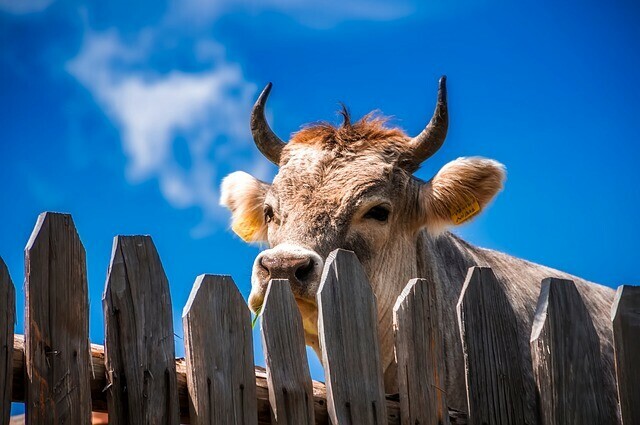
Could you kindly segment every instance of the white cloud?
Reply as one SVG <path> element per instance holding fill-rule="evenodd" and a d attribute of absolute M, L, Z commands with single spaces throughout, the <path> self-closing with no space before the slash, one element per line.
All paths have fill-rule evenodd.
<path fill-rule="evenodd" d="M 415 7 L 410 1 L 404 0 L 391 1 L 383 0 L 329 0 L 319 1 L 297 0 L 264 0 L 260 1 L 246 0 L 174 0 L 172 5 L 174 12 L 168 15 L 188 22 L 203 25 L 207 25 L 226 13 L 241 11 L 255 14 L 266 11 L 274 11 L 290 16 L 305 25 L 313 27 L 329 27 L 348 20 L 365 20 L 384 21 L 393 20 L 408 16 L 414 11 Z"/>
<path fill-rule="evenodd" d="M 263 178 L 269 171 L 264 169 L 266 160 L 256 156 L 242 160 L 242 151 L 251 152 L 253 147 L 248 131 L 248 118 L 257 87 L 244 79 L 241 67 L 224 59 L 224 48 L 213 41 L 200 42 L 194 49 L 198 58 L 211 65 L 201 72 L 188 73 L 175 69 L 160 75 L 152 71 L 144 63 L 152 51 L 153 35 L 148 33 L 141 36 L 134 43 L 125 44 L 115 31 L 101 33 L 87 32 L 81 52 L 67 66 L 69 72 L 88 88 L 105 112 L 120 128 L 123 148 L 128 160 L 126 175 L 132 183 L 156 177 L 163 196 L 177 208 L 200 207 L 204 213 L 206 223 L 213 221 L 219 215 L 217 184 L 222 177 L 218 168 L 228 166 L 258 171 Z M 174 152 L 178 139 L 183 140 L 187 148 L 188 164 L 181 164 Z M 205 223 L 198 227 L 197 234 L 202 237 L 211 226 Z"/>
<path fill-rule="evenodd" d="M 347 20 L 390 20 L 409 15 L 413 8 L 407 0 L 390 3 L 382 0 L 327 0 L 321 3 L 301 0 L 266 0 L 259 2 L 244 0 L 173 0 L 160 24 L 141 32 L 125 42 L 116 30 L 96 32 L 87 29 L 80 53 L 67 64 L 68 71 L 91 92 L 97 103 L 120 130 L 123 153 L 127 156 L 126 176 L 131 183 L 152 179 L 157 180 L 161 192 L 170 204 L 178 208 L 199 207 L 203 212 L 204 220 L 194 231 L 194 235 L 203 236 L 210 232 L 222 210 L 218 205 L 218 184 L 224 173 L 243 169 L 264 180 L 268 180 L 274 169 L 258 154 L 250 138 L 248 120 L 257 87 L 245 79 L 240 66 L 227 60 L 224 46 L 213 40 L 203 38 L 192 46 L 195 63 L 210 65 L 197 72 L 187 72 L 177 66 L 156 72 L 151 64 L 168 38 L 203 32 L 224 14 L 236 12 L 257 13 L 268 11 L 286 14 L 306 25 L 325 28 Z M 0 0 L 0 4 L 23 1 L 44 7 L 53 0 Z M 179 147 L 187 160 L 182 162 L 176 152 Z"/>
<path fill-rule="evenodd" d="M 54 0 L 0 0 L 0 10 L 3 11 L 15 14 L 21 14 L 34 13 L 43 11 L 47 8 L 52 4 Z"/>

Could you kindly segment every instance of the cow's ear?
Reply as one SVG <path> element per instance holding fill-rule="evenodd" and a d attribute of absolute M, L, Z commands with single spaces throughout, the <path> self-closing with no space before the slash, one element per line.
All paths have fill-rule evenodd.
<path fill-rule="evenodd" d="M 459 158 L 447 164 L 428 182 L 423 185 L 420 192 L 420 202 L 422 209 L 422 221 L 430 232 L 437 233 L 452 225 L 462 224 L 478 214 L 494 197 L 502 189 L 506 174 L 505 167 L 497 161 L 476 157 L 468 158 Z"/>
<path fill-rule="evenodd" d="M 221 195 L 220 204 L 228 208 L 232 213 L 232 230 L 245 241 L 250 242 L 265 241 L 267 237 L 267 226 L 265 222 L 263 208 L 265 196 L 270 185 L 261 181 L 246 173 L 242 172 L 234 172 L 226 177 L 222 182 L 221 187 Z"/>

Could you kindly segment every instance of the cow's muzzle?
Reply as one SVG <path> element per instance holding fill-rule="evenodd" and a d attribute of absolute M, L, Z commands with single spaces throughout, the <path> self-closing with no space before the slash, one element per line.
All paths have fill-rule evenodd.
<path fill-rule="evenodd" d="M 252 282 L 252 290 L 249 299 L 249 305 L 252 311 L 256 312 L 261 308 L 270 279 L 288 279 L 294 296 L 299 301 L 303 301 L 307 303 L 315 303 L 315 297 L 318 288 L 323 266 L 323 260 L 316 252 L 297 245 L 285 243 L 264 251 L 258 255 L 253 265 Z"/>

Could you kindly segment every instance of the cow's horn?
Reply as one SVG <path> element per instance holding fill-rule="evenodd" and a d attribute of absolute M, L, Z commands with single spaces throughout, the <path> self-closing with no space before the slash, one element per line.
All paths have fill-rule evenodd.
<path fill-rule="evenodd" d="M 446 89 L 446 76 L 442 76 L 439 81 L 439 85 L 436 109 L 429 123 L 423 131 L 418 135 L 411 139 L 409 150 L 412 158 L 411 162 L 417 166 L 437 152 L 442 145 L 446 137 L 448 126 L 447 94 Z"/>
<path fill-rule="evenodd" d="M 258 98 L 252 110 L 250 124 L 251 130 L 255 144 L 265 157 L 275 164 L 279 165 L 282 150 L 285 144 L 271 129 L 265 118 L 264 111 L 265 105 L 272 87 L 272 83 L 268 83 Z"/>

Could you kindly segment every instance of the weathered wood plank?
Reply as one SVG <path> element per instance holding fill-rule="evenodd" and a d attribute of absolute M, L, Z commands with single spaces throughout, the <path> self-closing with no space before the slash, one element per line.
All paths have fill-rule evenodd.
<path fill-rule="evenodd" d="M 447 409 L 445 393 L 445 369 L 440 317 L 440 310 L 435 283 L 431 283 L 424 279 L 411 279 L 397 300 L 393 310 L 393 317 L 395 340 L 395 350 L 398 367 L 398 380 L 401 410 L 401 420 L 403 425 L 425 424 L 444 425 L 449 424 L 449 414 Z"/>
<path fill-rule="evenodd" d="M 605 386 L 604 368 L 602 363 L 599 339 L 589 314 L 573 281 L 553 278 L 543 279 L 534 320 L 530 342 L 534 374 L 538 387 L 540 418 L 542 424 L 584 424 L 617 424 L 617 414 L 605 404 L 606 398 L 603 393 Z"/>
<path fill-rule="evenodd" d="M 612 307 L 611 316 L 613 331 L 615 354 L 615 362 L 622 421 L 624 425 L 635 424 L 640 424 L 640 286 L 623 285 L 618 288 Z"/>
<path fill-rule="evenodd" d="M 147 236 L 116 236 L 114 240 L 112 256 L 103 297 L 103 306 L 105 321 L 105 360 L 108 380 L 107 397 L 110 415 L 110 424 L 177 424 L 179 420 L 179 410 L 175 368 L 172 311 L 168 282 L 157 252 L 151 238 Z"/>
<path fill-rule="evenodd" d="M 517 343 L 517 322 L 513 309 L 490 267 L 470 267 L 457 306 L 458 321 L 462 338 L 466 372 L 467 394 L 469 413 L 469 424 L 536 424 L 535 410 L 527 407 L 521 358 Z"/>
<path fill-rule="evenodd" d="M 104 359 L 104 349 L 102 345 L 92 344 L 92 368 L 94 372 L 91 381 L 91 395 L 93 403 L 93 410 L 99 412 L 107 412 L 106 393 L 103 389 L 107 386 Z M 24 336 L 15 334 L 14 339 L 12 402 L 24 402 L 24 390 L 26 385 L 24 355 Z M 255 370 L 258 425 L 271 425 L 271 414 L 266 373 L 264 368 L 256 366 Z M 176 371 L 181 414 L 180 424 L 190 424 L 188 408 L 188 397 L 186 373 L 186 360 L 179 357 L 176 361 Z M 321 425 L 329 424 L 329 419 L 327 411 L 326 392 L 325 385 L 321 382 L 313 381 L 313 393 L 316 424 Z M 389 425 L 400 425 L 400 410 L 399 403 L 394 397 L 388 397 L 386 401 Z M 461 412 L 449 410 L 451 425 L 467 425 L 467 415 Z"/>
<path fill-rule="evenodd" d="M 26 298 L 25 313 L 27 390 L 26 414 L 29 422 L 39 424 L 88 423 L 91 416 L 90 379 L 90 345 L 88 335 L 88 297 L 85 252 L 70 215 L 54 213 L 42 213 L 39 218 L 25 249 L 25 290 Z"/>
<path fill-rule="evenodd" d="M 257 425 L 256 384 L 254 375 L 253 346 L 250 312 L 231 277 L 227 276 L 199 275 L 195 282 L 182 315 L 186 356 L 186 374 L 189 393 L 190 419 L 191 424 L 222 424 Z"/>
<path fill-rule="evenodd" d="M 289 281 L 285 280 L 273 280 L 269 283 L 264 302 L 261 315 L 261 327 L 269 390 L 270 401 L 275 421 L 278 425 L 315 425 L 312 383 L 310 375 L 306 353 L 304 335 L 301 316 L 290 288 Z"/>
<path fill-rule="evenodd" d="M 15 309 L 15 289 L 7 267 L 2 258 L 0 256 L 0 424 L 5 425 L 9 423 L 9 419 L 11 408 L 11 391 L 13 368 L 12 362 L 14 341 Z"/>
<path fill-rule="evenodd" d="M 321 283 L 317 297 L 319 310 L 319 334 L 327 387 L 329 416 L 334 424 L 384 424 L 387 418 L 383 379 L 378 343 L 376 300 L 362 266 L 353 252 L 338 249 L 330 253 L 326 261 Z"/>

